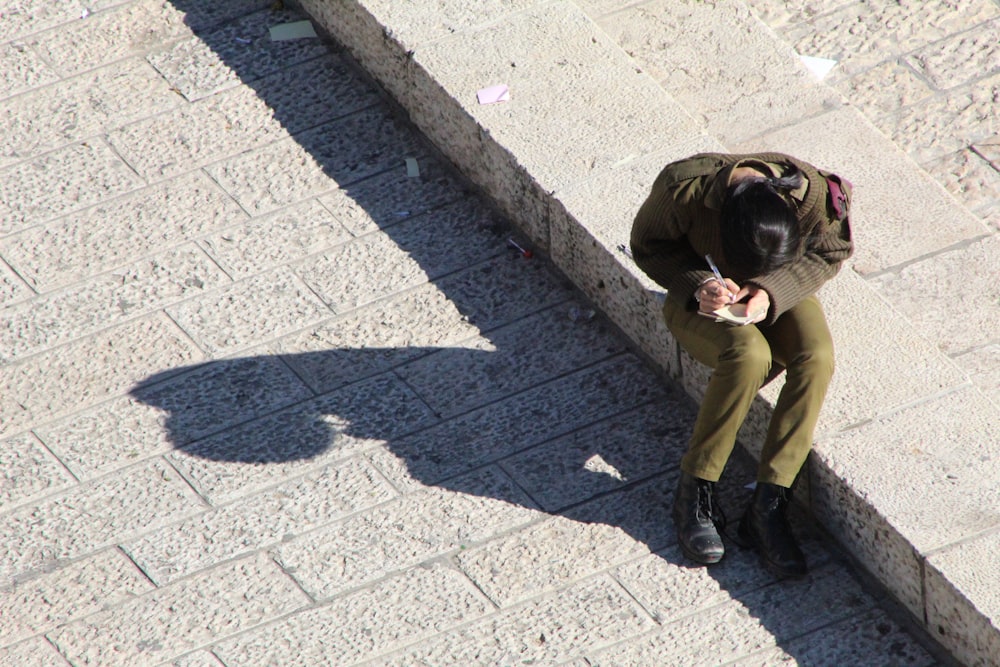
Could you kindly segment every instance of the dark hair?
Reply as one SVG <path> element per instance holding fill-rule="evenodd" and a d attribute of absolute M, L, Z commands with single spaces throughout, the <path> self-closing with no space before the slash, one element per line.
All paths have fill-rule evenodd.
<path fill-rule="evenodd" d="M 721 245 L 727 265 L 744 279 L 768 273 L 798 258 L 801 252 L 802 236 L 794 205 L 777 190 L 795 190 L 802 182 L 801 172 L 796 172 L 780 178 L 748 178 L 731 185 L 727 191 L 721 214 Z"/>

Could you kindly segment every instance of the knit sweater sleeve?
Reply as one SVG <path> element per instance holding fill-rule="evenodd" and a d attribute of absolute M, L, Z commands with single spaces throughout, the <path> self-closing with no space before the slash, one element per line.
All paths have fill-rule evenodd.
<path fill-rule="evenodd" d="M 700 200 L 702 179 L 695 178 L 679 181 L 673 180 L 669 171 L 665 170 L 657 179 L 648 197 L 638 211 L 631 232 L 630 244 L 634 260 L 639 267 L 656 282 L 668 290 L 668 297 L 683 303 L 690 299 L 698 285 L 712 275 L 708 269 L 705 260 L 696 254 L 687 237 L 695 218 L 687 209 L 691 202 Z"/>

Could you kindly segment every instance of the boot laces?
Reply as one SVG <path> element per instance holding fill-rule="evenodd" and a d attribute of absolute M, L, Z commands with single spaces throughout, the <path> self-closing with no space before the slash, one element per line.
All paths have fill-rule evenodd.
<path fill-rule="evenodd" d="M 703 482 L 698 485 L 698 513 L 709 519 L 715 526 L 718 531 L 722 532 L 725 528 L 727 521 L 721 506 L 715 499 L 713 485 L 711 482 Z"/>
<path fill-rule="evenodd" d="M 790 495 L 787 489 L 779 487 L 778 492 L 772 500 L 768 504 L 766 508 L 769 514 L 776 514 L 782 519 L 783 523 L 787 524 L 787 516 L 786 518 L 787 507 L 790 501 Z"/>

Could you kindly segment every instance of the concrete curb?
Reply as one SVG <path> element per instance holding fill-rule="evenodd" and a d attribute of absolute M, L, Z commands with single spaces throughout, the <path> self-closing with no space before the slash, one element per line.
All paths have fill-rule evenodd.
<path fill-rule="evenodd" d="M 658 366 L 697 398 L 707 378 L 707 372 L 678 352 L 659 316 L 659 291 L 616 247 L 627 240 L 631 215 L 665 162 L 702 150 L 782 150 L 849 175 L 859 188 L 854 215 L 872 249 L 821 292 L 842 360 L 820 428 L 807 479 L 809 504 L 815 516 L 913 615 L 944 646 L 965 664 L 989 664 L 1000 651 L 1000 585 L 985 581 L 962 552 L 993 553 L 1000 521 L 976 509 L 996 505 L 994 462 L 972 472 L 964 463 L 970 457 L 987 457 L 1000 432 L 990 404 L 935 344 L 908 328 L 863 275 L 906 260 L 891 243 L 898 221 L 929 219 L 945 210 L 966 226 L 949 244 L 976 238 L 977 228 L 970 215 L 851 107 L 828 105 L 800 122 L 726 145 L 712 136 L 572 2 L 487 3 L 489 7 L 460 11 L 455 4 L 430 10 L 387 0 L 301 0 L 302 7 L 339 41 L 409 114 L 412 121 L 475 183 L 497 202 L 535 247 L 543 251 Z M 761 439 L 779 387 L 766 386 L 740 438 L 752 453 Z M 479 106 L 475 91 L 500 82 L 511 85 L 510 103 Z"/>

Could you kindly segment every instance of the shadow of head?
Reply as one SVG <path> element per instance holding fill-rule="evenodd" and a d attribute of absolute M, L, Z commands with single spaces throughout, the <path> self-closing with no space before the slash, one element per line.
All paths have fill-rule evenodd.
<path fill-rule="evenodd" d="M 437 368 L 458 369 L 483 364 L 485 351 L 464 348 L 343 348 L 291 355 L 267 355 L 217 360 L 182 368 L 172 369 L 150 376 L 132 388 L 131 397 L 162 412 L 169 442 L 191 455 L 212 460 L 251 463 L 273 463 L 311 459 L 330 452 L 345 456 L 427 426 L 438 420 L 434 408 L 414 392 L 393 369 L 419 359 L 425 360 L 414 372 L 428 373 Z"/>

